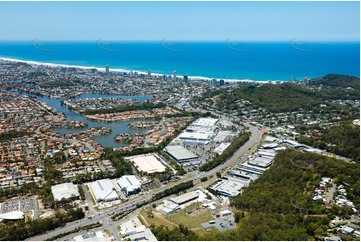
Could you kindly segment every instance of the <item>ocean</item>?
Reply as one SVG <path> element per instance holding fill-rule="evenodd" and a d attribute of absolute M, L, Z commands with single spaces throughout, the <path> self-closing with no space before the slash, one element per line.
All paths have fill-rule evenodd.
<path fill-rule="evenodd" d="M 107 41 L 103 40 L 78 42 L 62 41 L 42 41 L 37 39 L 30 41 L 0 41 L 0 57 L 12 58 L 27 61 L 34 61 L 48 63 L 103 68 L 108 64 L 111 70 L 119 69 L 145 72 L 149 70 L 153 73 L 172 75 L 175 69 L 179 76 L 187 75 L 191 77 L 200 77 L 243 80 L 248 79 L 257 81 L 278 80 L 289 81 L 306 77 L 313 78 L 332 73 L 360 76 L 360 47 L 359 42 L 307 42 L 294 39 L 287 42 L 267 42 L 237 41 L 229 40 L 222 42 L 204 42 L 170 41 L 165 39 L 161 41 Z"/>

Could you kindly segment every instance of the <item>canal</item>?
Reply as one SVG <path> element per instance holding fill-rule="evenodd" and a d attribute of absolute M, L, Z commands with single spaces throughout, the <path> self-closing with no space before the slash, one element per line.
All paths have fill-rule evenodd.
<path fill-rule="evenodd" d="M 136 120 L 125 121 L 115 122 L 103 122 L 95 121 L 87 119 L 83 116 L 78 113 L 72 111 L 61 105 L 61 101 L 66 99 L 53 99 L 39 96 L 22 92 L 18 92 L 15 88 L 10 91 L 16 92 L 36 98 L 54 108 L 59 112 L 64 113 L 69 121 L 75 121 L 86 122 L 89 126 L 82 128 L 69 129 L 63 128 L 57 128 L 52 130 L 57 133 L 66 134 L 73 133 L 89 129 L 94 127 L 106 127 L 111 129 L 112 133 L 107 135 L 99 136 L 92 138 L 97 142 L 105 147 L 111 147 L 116 148 L 126 146 L 126 144 L 120 143 L 114 141 L 114 137 L 119 134 L 124 133 L 139 133 L 147 130 L 145 129 L 141 129 L 133 130 L 128 128 L 128 124 L 133 123 L 139 121 L 145 121 L 140 119 Z M 133 99 L 139 101 L 144 101 L 152 98 L 149 96 L 128 96 L 105 94 L 82 94 L 74 99 L 89 98 L 114 98 Z"/>

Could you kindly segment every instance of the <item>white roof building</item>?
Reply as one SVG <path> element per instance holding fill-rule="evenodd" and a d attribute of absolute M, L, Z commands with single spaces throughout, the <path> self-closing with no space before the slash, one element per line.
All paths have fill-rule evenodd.
<path fill-rule="evenodd" d="M 231 143 L 222 143 L 217 147 L 215 148 L 214 152 L 220 155 L 226 150 Z"/>
<path fill-rule="evenodd" d="M 170 199 L 173 202 L 179 205 L 181 205 L 187 202 L 197 199 L 199 196 L 199 194 L 194 192 L 188 192 L 190 193 L 186 193 Z"/>
<path fill-rule="evenodd" d="M 54 197 L 54 200 L 58 200 L 59 201 L 63 198 L 67 199 L 71 197 L 77 197 L 79 196 L 79 192 L 77 186 L 76 186 L 72 183 L 63 183 L 61 184 L 55 185 L 51 187 L 52 193 Z"/>
<path fill-rule="evenodd" d="M 229 210 L 222 210 L 224 211 L 220 211 L 220 213 L 223 217 L 224 216 L 232 215 L 232 212 Z"/>
<path fill-rule="evenodd" d="M 73 238 L 73 241 L 105 241 L 105 239 L 104 235 L 102 231 L 95 231 L 93 232 L 86 232 L 85 234 L 81 235 L 79 235 Z"/>
<path fill-rule="evenodd" d="M 137 217 L 132 218 L 132 219 L 125 222 L 120 225 L 120 233 L 125 236 L 128 236 L 134 234 L 143 232 L 146 228 L 144 225 L 143 226 Z"/>
<path fill-rule="evenodd" d="M 91 183 L 90 186 L 91 189 L 95 199 L 98 201 L 110 201 L 114 200 L 119 199 L 119 197 L 112 182 L 111 183 L 110 179 L 101 179 L 103 180 L 98 180 Z"/>
<path fill-rule="evenodd" d="M 223 180 L 219 182 L 212 186 L 212 190 L 213 189 L 220 193 L 221 195 L 226 197 L 235 196 L 239 195 L 241 190 L 243 187 L 248 186 L 249 182 L 240 180 L 235 178 L 229 177 L 227 177 L 227 180 Z"/>
<path fill-rule="evenodd" d="M 198 119 L 191 124 L 191 125 L 196 126 L 200 126 L 204 127 L 215 126 L 218 121 L 218 119 L 212 118 L 200 118 Z"/>
<path fill-rule="evenodd" d="M 124 192 L 128 195 L 129 194 L 134 193 L 139 190 L 140 190 L 142 185 L 140 181 L 133 175 L 128 175 L 120 177 L 117 182 L 123 192 Z"/>
<path fill-rule="evenodd" d="M 276 155 L 276 151 L 272 149 L 264 150 L 266 149 L 259 149 L 258 148 L 257 153 L 259 156 L 264 156 L 275 157 Z"/>
<path fill-rule="evenodd" d="M 345 225 L 346 226 L 341 226 L 341 229 L 340 229 L 342 233 L 346 234 L 350 234 L 355 231 L 354 230 L 354 229 L 350 227 Z"/>
<path fill-rule="evenodd" d="M 206 132 L 199 131 L 195 132 L 184 132 L 179 135 L 179 139 L 197 140 L 201 140 L 203 141 L 210 140 L 213 134 L 213 132 Z"/>
<path fill-rule="evenodd" d="M 142 224 L 138 218 L 139 217 L 135 217 L 121 224 L 119 230 L 120 228 L 120 233 L 125 236 L 126 236 L 125 239 L 130 239 L 130 241 L 158 241 L 154 235 L 149 228 L 147 228 L 143 225 Z"/>
<path fill-rule="evenodd" d="M 133 162 L 136 167 L 141 171 L 150 174 L 160 172 L 164 172 L 166 168 L 157 158 L 155 154 L 151 153 L 153 154 L 148 154 L 136 156 L 126 158 Z"/>
<path fill-rule="evenodd" d="M 199 118 L 187 127 L 179 136 L 179 138 L 183 140 L 194 141 L 202 141 L 207 142 L 205 141 L 210 141 L 214 135 L 214 131 L 216 130 L 217 126 L 215 125 L 218 121 L 218 119 L 210 118 Z"/>
<path fill-rule="evenodd" d="M 248 164 L 251 165 L 260 167 L 265 168 L 271 165 L 273 160 L 273 158 L 272 157 L 264 156 L 262 157 L 256 157 L 247 161 Z"/>
<path fill-rule="evenodd" d="M 139 233 L 133 234 L 128 236 L 127 238 L 128 238 L 132 241 L 158 241 L 152 232 L 149 228 L 146 228 L 145 230 Z"/>
<path fill-rule="evenodd" d="M 184 162 L 196 159 L 199 157 L 193 153 L 182 146 L 178 145 L 175 146 L 168 146 L 164 148 L 164 151 L 174 159 L 178 162 Z"/>
<path fill-rule="evenodd" d="M 23 219 L 24 217 L 24 213 L 20 211 L 12 211 L 14 212 L 3 213 L 5 214 L 0 214 L 0 219 L 3 220 L 16 220 Z"/>

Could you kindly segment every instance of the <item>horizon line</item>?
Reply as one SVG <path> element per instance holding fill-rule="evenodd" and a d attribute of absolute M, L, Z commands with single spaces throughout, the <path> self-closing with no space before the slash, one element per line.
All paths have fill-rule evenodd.
<path fill-rule="evenodd" d="M 144 42 L 148 42 L 171 41 L 194 42 L 218 42 L 233 41 L 256 42 L 289 42 L 294 40 L 297 41 L 307 41 L 330 42 L 360 42 L 360 39 L 350 39 L 344 40 L 330 39 L 315 39 L 295 38 L 275 40 L 269 40 L 247 39 L 242 39 L 236 38 L 232 39 L 232 38 L 212 40 L 205 40 L 199 39 L 201 40 L 181 39 L 168 39 L 166 38 L 154 40 L 155 39 L 146 40 L 148 39 L 105 39 L 101 38 L 95 39 L 43 39 L 35 38 L 33 39 L 0 39 L 0 42 L 26 42 L 31 41 L 29 42 L 36 41 L 52 41 L 75 42 L 84 42 L 105 41 L 109 41 Z"/>

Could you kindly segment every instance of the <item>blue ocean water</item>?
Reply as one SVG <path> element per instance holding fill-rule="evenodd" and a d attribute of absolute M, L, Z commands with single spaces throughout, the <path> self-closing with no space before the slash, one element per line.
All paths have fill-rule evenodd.
<path fill-rule="evenodd" d="M 317 77 L 332 73 L 360 76 L 360 42 L 309 42 L 293 40 L 289 42 L 246 42 L 236 41 L 214 42 L 185 42 L 177 41 L 141 42 L 107 41 L 102 40 L 82 42 L 42 41 L 34 40 L 30 41 L 15 42 L 5 41 L 0 42 L 0 57 L 14 58 L 22 60 L 71 65 L 103 67 L 108 64 L 111 69 L 123 69 L 146 72 L 150 69 L 153 73 L 172 74 L 175 69 L 178 75 L 198 76 L 231 79 L 272 80 L 288 80 L 306 77 Z"/>

